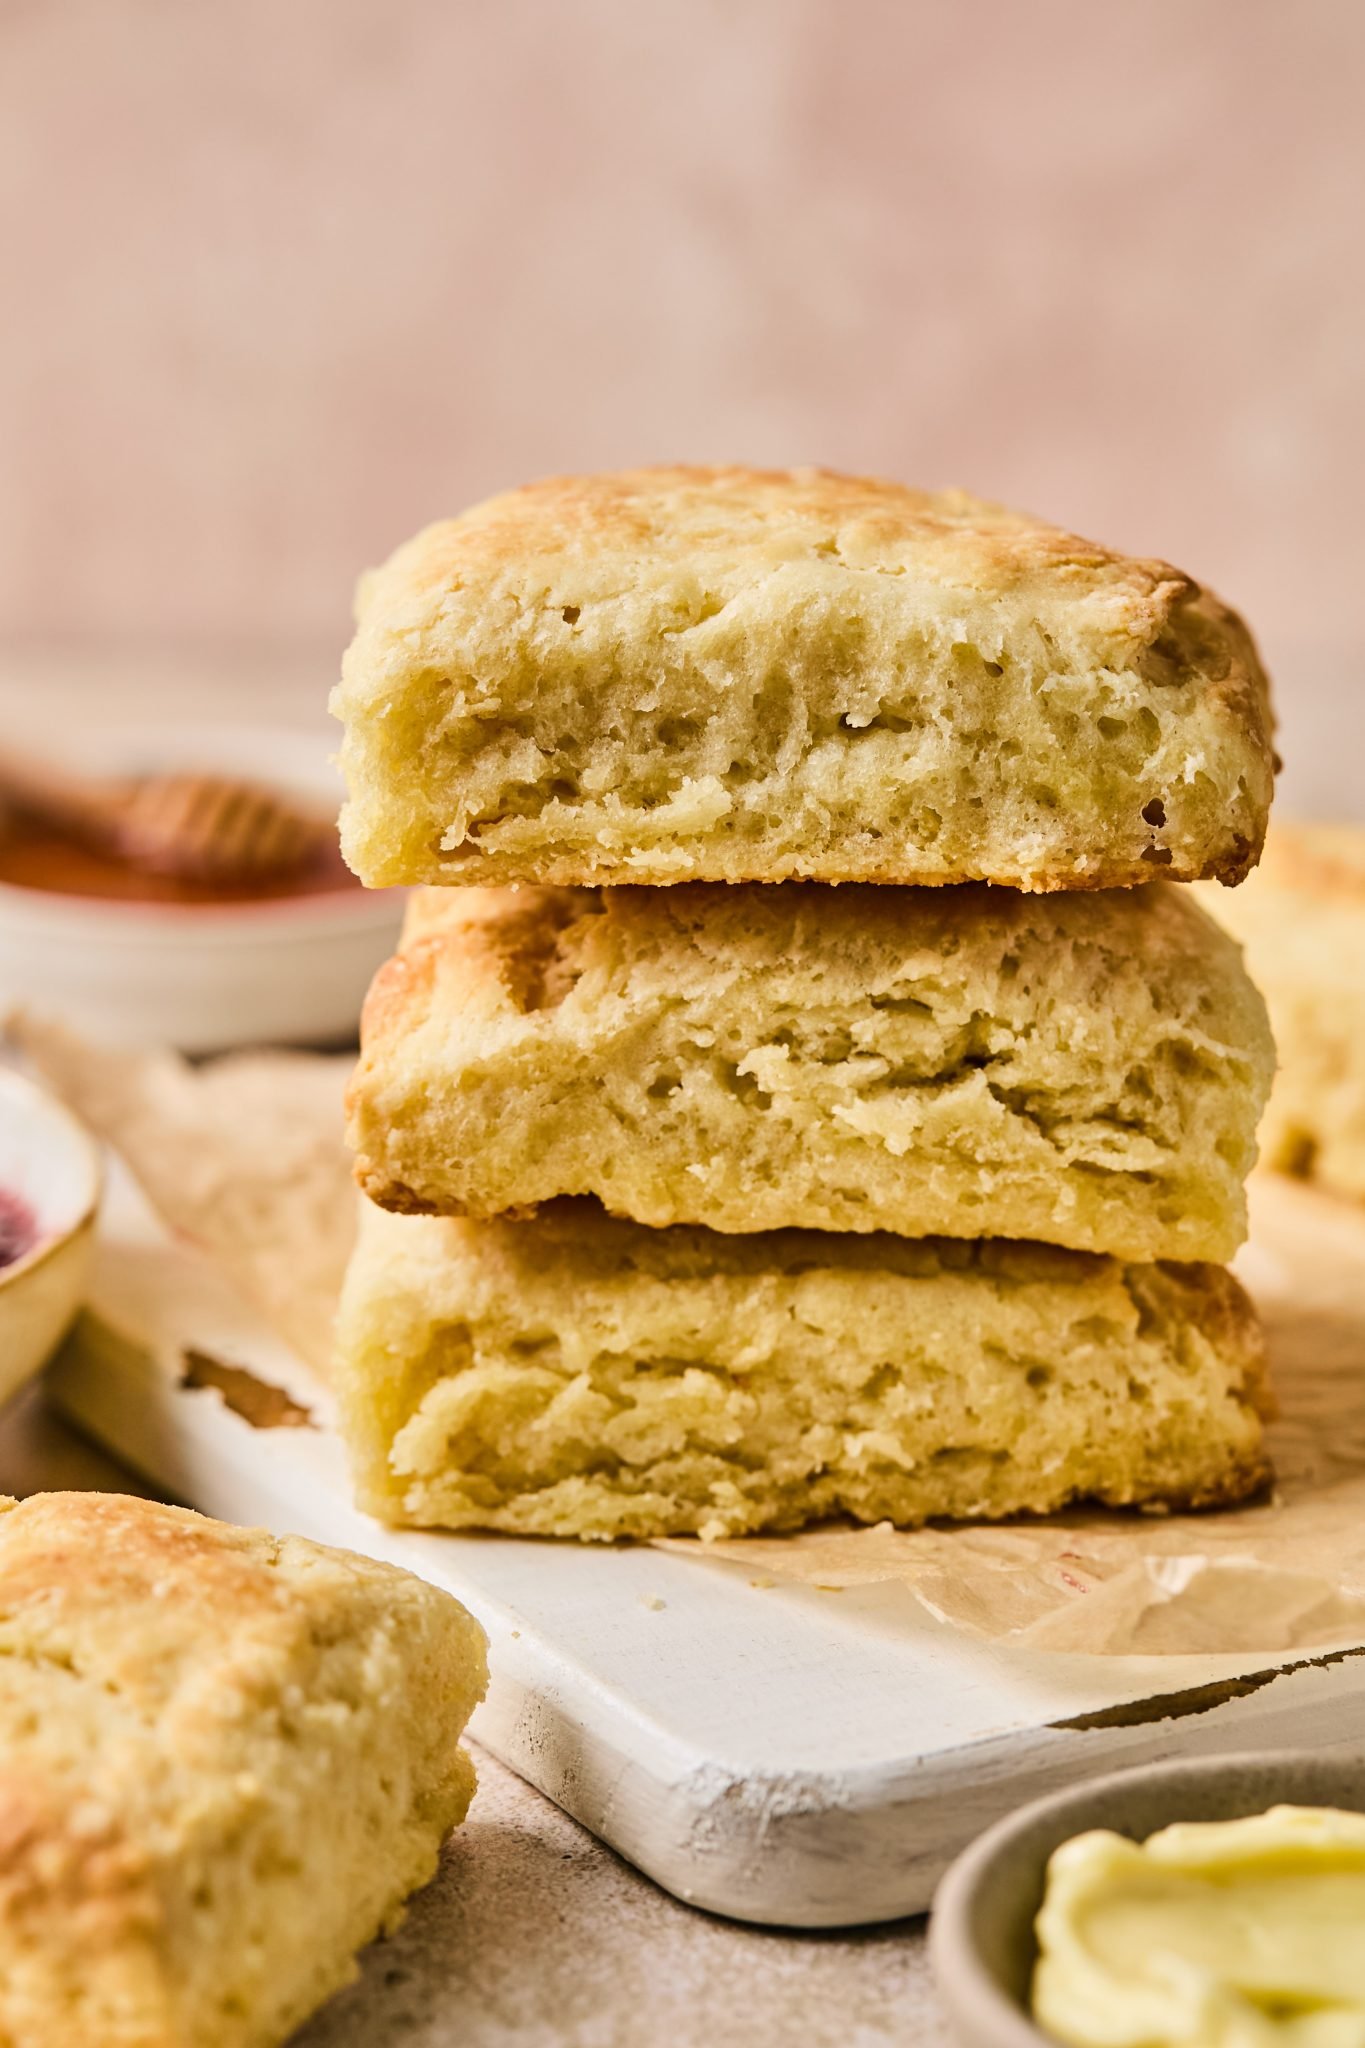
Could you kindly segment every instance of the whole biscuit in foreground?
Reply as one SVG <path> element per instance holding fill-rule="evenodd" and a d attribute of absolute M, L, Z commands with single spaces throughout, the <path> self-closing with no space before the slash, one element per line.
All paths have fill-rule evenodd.
<path fill-rule="evenodd" d="M 430 890 L 414 898 L 404 951 L 379 974 L 366 1007 L 362 1057 L 350 1094 L 350 1133 L 362 1186 L 383 1207 L 487 1217 L 527 1211 L 559 1195 L 596 1195 L 609 1210 L 657 1227 L 691 1221 L 728 1234 L 786 1227 L 1038 1240 L 1133 1258 L 1227 1259 L 1246 1235 L 1244 1187 L 1274 1060 L 1263 1004 L 1228 937 L 1177 887 L 1038 898 L 1002 889 L 696 885 L 665 890 Z"/>
<path fill-rule="evenodd" d="M 1263 1344 L 1250 1303 L 1223 1269 L 1201 1265 L 1133 1265 L 1045 1246 L 791 1232 L 728 1238 L 697 1229 L 656 1230 L 608 1218 L 591 1203 L 562 1204 L 525 1223 L 475 1223 L 366 1211 L 339 1318 L 338 1397 L 361 1505 L 390 1522 L 600 1539 L 789 1529 L 836 1514 L 912 1526 L 932 1517 L 982 1519 L 1053 1510 L 1084 1496 L 1115 1504 L 1221 1504 L 1251 1493 L 1268 1475 L 1261 1442 Z"/>
<path fill-rule="evenodd" d="M 458 1737 L 486 1682 L 483 1633 L 454 1599 L 385 1564 L 135 1499 L 93 1494 L 53 1494 L 0 1506 L 0 2040 L 20 2048 L 273 2048 L 353 1972 L 352 1957 L 434 1873 L 442 1837 L 464 1815 L 475 1781 Z"/>
<path fill-rule="evenodd" d="M 1365 1201 L 1365 828 L 1358 826 L 1276 824 L 1267 843 L 1265 864 L 1245 894 L 1233 899 L 1221 892 L 1201 891 L 1211 912 L 1244 943 L 1249 968 L 1268 1003 L 1278 1052 L 1278 1070 L 1259 1140 L 1268 1165 L 1318 1181 L 1332 1192 Z"/>
<path fill-rule="evenodd" d="M 367 884 L 532 881 L 561 884 L 813 880 L 937 884 L 986 879 L 1033 891 L 1127 885 L 1153 877 L 1240 879 L 1257 859 L 1274 777 L 1268 685 L 1243 622 L 1209 593 L 1168 564 L 1126 557 L 962 492 L 929 493 L 825 471 L 664 468 L 539 482 L 427 529 L 366 578 L 334 708 L 345 725 L 343 851 Z"/>

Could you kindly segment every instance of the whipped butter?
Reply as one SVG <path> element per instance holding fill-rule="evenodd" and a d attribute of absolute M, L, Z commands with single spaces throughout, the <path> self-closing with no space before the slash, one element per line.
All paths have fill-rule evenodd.
<path fill-rule="evenodd" d="M 1039 2026 L 1074 2048 L 1365 2048 L 1365 1814 L 1281 1805 L 1261 1815 L 1227 1822 L 1174 1824 L 1139 1844 L 1109 1831 L 1086 1832 L 1062 1845 L 1050 1859 L 1044 1901 L 1036 1922 L 1040 1953 L 1033 1984 L 1033 2014 Z"/>

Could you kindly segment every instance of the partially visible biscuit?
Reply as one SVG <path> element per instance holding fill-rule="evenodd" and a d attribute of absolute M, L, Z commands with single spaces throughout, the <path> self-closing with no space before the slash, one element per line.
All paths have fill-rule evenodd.
<path fill-rule="evenodd" d="M 366 883 L 537 881 L 556 884 L 803 879 L 933 884 L 986 879 L 1033 891 L 1124 886 L 1154 877 L 1241 879 L 1259 855 L 1274 776 L 1268 683 L 1241 619 L 1178 569 L 1121 555 L 960 491 L 928 493 L 825 471 L 664 468 L 543 481 L 426 529 L 364 580 L 334 708 L 345 725 L 344 853 Z"/>
<path fill-rule="evenodd" d="M 1365 1201 L 1365 827 L 1277 823 L 1269 836 L 1263 865 L 1245 892 L 1199 891 L 1209 909 L 1245 946 L 1248 968 L 1267 999 L 1278 1055 L 1278 1070 L 1260 1135 L 1263 1157 L 1275 1168 L 1314 1179 L 1334 1192 Z"/>
<path fill-rule="evenodd" d="M 365 1010 L 362 1057 L 350 1093 L 350 1132 L 363 1188 L 388 1208 L 486 1216 L 524 1214 L 559 1195 L 595 1195 L 612 1211 L 658 1227 L 687 1221 L 730 1233 L 787 1227 L 1040 1240 L 1132 1258 L 1229 1258 L 1245 1235 L 1244 1189 L 1273 1064 L 1264 1006 L 1229 939 L 1177 887 L 1036 898 L 977 886 L 931 890 L 807 885 L 598 890 L 428 891 L 415 896 L 403 952 L 378 975 Z"/>
<path fill-rule="evenodd" d="M 366 1211 L 339 1318 L 340 1411 L 362 1505 L 389 1522 L 597 1539 L 789 1529 L 836 1514 L 912 1526 L 932 1517 L 982 1519 L 1053 1510 L 1086 1496 L 1116 1505 L 1215 1505 L 1242 1498 L 1265 1482 L 1263 1344 L 1250 1303 L 1226 1271 L 1206 1265 L 1133 1265 L 1045 1246 L 791 1232 L 725 1238 L 697 1229 L 655 1230 L 607 1218 L 592 1203 L 564 1203 L 523 1224 L 462 1222 Z"/>
<path fill-rule="evenodd" d="M 148 1501 L 94 1494 L 52 1494 L 0 1503 L 0 2040 L 20 2048 L 273 2048 L 353 1972 L 355 1951 L 398 1916 L 404 1898 L 433 1875 L 443 1835 L 464 1816 L 475 1780 L 458 1738 L 486 1683 L 483 1632 L 456 1601 L 395 1568 L 298 1539 L 235 1528 Z"/>

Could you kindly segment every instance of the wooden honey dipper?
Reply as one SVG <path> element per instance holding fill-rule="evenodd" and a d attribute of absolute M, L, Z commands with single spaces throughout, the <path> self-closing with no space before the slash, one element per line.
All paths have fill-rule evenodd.
<path fill-rule="evenodd" d="M 0 797 L 71 838 L 136 868 L 185 881 L 226 885 L 257 882 L 298 869 L 319 853 L 332 829 L 331 823 L 258 784 L 218 775 L 179 771 L 97 781 L 77 776 L 0 748 Z"/>

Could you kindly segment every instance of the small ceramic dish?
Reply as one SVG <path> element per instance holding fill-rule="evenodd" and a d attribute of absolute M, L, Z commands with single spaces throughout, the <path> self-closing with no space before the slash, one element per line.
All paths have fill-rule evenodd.
<path fill-rule="evenodd" d="M 329 1045 L 353 1041 L 365 992 L 375 971 L 395 949 L 404 907 L 403 890 L 365 891 L 356 885 L 235 905 L 113 900 L 0 883 L 0 1011 L 21 1008 L 41 1018 L 54 1018 L 111 1046 L 169 1045 L 187 1052 L 210 1052 L 248 1044 Z M 342 790 L 323 741 L 265 726 L 198 727 L 80 736 L 69 749 L 69 762 L 94 775 L 189 769 L 260 780 L 300 797 L 325 814 L 336 814 Z"/>
<path fill-rule="evenodd" d="M 81 1306 L 92 1249 L 102 1181 L 102 1163 L 96 1143 L 72 1114 L 35 1084 L 12 1070 L 0 1069 L 0 1312 L 0 1402 L 6 1401 L 45 1364 Z"/>
<path fill-rule="evenodd" d="M 1364 1750 L 1311 1755 L 1263 1751 L 1158 1764 L 1105 1776 L 1025 1806 L 984 1833 L 955 1861 L 938 1888 L 929 1930 L 930 1961 L 939 1993 L 961 2048 L 1055 2048 L 1054 2038 L 1034 2026 L 1028 2012 L 1029 1986 L 1037 1953 L 1033 1923 L 1041 1904 L 1048 1858 L 1065 1840 L 1092 1828 L 1107 1828 L 1139 1840 L 1176 1821 L 1218 1821 L 1249 1816 L 1283 1803 L 1365 1811 L 1365 1754 Z"/>

